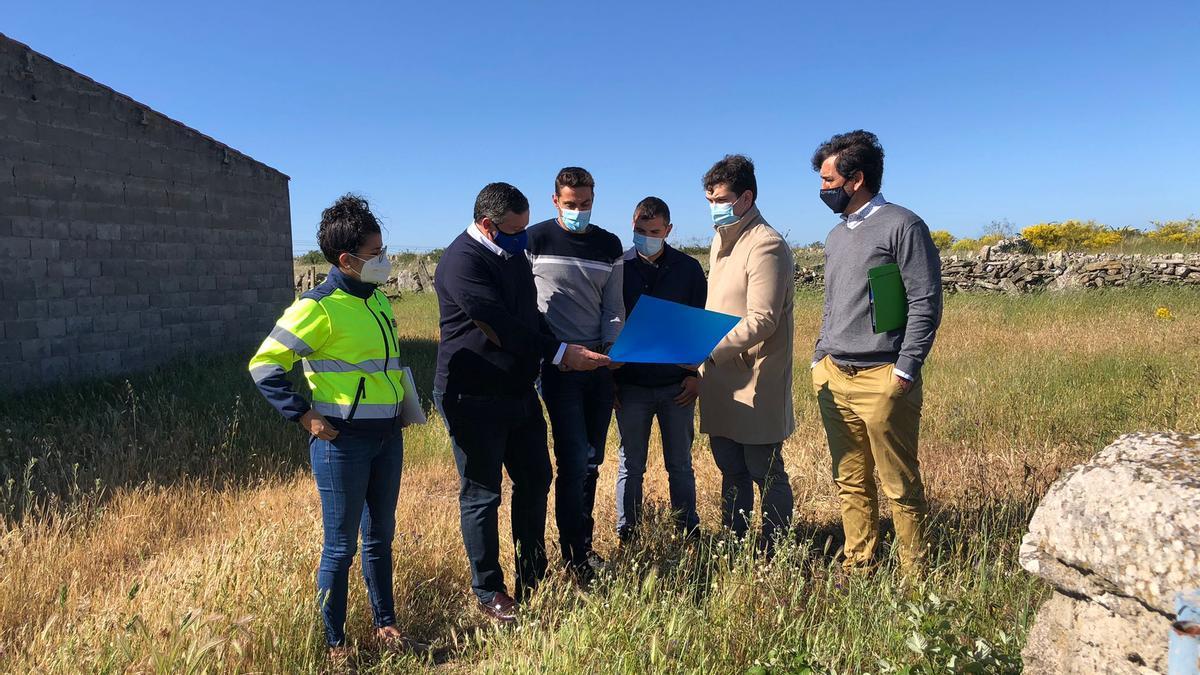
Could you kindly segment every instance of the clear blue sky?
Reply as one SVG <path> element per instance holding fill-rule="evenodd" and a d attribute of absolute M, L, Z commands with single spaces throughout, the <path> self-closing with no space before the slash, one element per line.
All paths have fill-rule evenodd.
<path fill-rule="evenodd" d="M 725 2 L 488 3 L 471 2 L 287 3 L 210 1 L 201 3 L 59 2 L 5 2 L 1 32 L 289 174 L 296 249 L 312 249 L 320 210 L 344 191 L 362 192 L 384 219 L 391 248 L 444 246 L 469 222 L 475 193 L 488 181 L 511 181 L 530 197 L 534 220 L 551 217 L 552 178 L 562 165 L 586 166 L 598 181 L 593 221 L 630 240 L 630 213 L 641 196 L 661 195 L 673 209 L 676 241 L 707 240 L 712 232 L 699 177 L 722 154 L 741 151 L 756 160 L 763 215 L 795 243 L 822 239 L 835 220 L 817 197 L 818 182 L 807 163 L 815 146 L 833 133 L 862 127 L 878 133 L 887 152 L 884 194 L 920 213 L 933 228 L 971 236 L 992 220 L 1007 219 L 1017 226 L 1076 217 L 1121 226 L 1200 215 L 1200 7 L 1196 0 L 1152 2 Z"/>

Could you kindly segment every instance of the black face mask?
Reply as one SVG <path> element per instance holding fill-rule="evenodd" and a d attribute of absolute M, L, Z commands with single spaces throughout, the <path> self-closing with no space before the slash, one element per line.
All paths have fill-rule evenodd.
<path fill-rule="evenodd" d="M 835 213 L 841 214 L 846 210 L 853 196 L 844 191 L 844 186 L 833 188 L 820 190 L 820 199 Z"/>

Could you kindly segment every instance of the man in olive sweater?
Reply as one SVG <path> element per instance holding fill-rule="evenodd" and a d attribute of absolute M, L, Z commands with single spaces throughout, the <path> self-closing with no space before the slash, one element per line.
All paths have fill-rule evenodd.
<path fill-rule="evenodd" d="M 830 233 L 826 243 L 826 285 L 823 321 L 812 362 L 812 378 L 832 456 L 834 478 L 838 487 L 845 534 L 845 566 L 852 569 L 871 565 L 878 542 L 878 496 L 873 474 L 877 469 L 884 494 L 891 499 L 901 569 L 916 571 L 924 565 L 928 548 L 926 525 L 928 511 L 917 452 L 923 391 L 922 367 L 930 351 L 942 314 L 942 291 L 939 255 L 925 223 L 912 211 L 886 201 L 880 192 L 884 153 L 875 135 L 862 130 L 834 136 L 815 151 L 811 166 L 821 174 L 821 200 L 843 219 Z M 869 270 L 888 264 L 898 265 L 907 301 L 905 324 L 897 329 L 876 334 L 872 320 L 872 301 L 868 286 Z"/>

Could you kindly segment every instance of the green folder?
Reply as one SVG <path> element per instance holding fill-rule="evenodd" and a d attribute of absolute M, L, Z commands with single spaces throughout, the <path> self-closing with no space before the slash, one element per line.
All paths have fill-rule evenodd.
<path fill-rule="evenodd" d="M 898 265 L 893 263 L 870 269 L 868 282 L 872 324 L 874 333 L 879 334 L 903 328 L 906 324 L 908 304 L 907 296 Z"/>

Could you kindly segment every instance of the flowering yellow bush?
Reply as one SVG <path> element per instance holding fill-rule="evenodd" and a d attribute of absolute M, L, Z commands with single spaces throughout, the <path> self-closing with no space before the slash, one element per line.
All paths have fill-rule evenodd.
<path fill-rule="evenodd" d="M 951 246 L 950 249 L 952 253 L 971 253 L 977 251 L 980 247 L 979 241 L 975 239 L 965 238 L 956 240 Z"/>
<path fill-rule="evenodd" d="M 1156 310 L 1155 315 L 1158 319 L 1167 321 L 1174 320 L 1175 317 L 1168 307 L 1163 306 L 1159 306 Z"/>
<path fill-rule="evenodd" d="M 1084 242 L 1084 247 L 1092 250 L 1107 248 L 1118 245 L 1123 241 L 1124 237 L 1120 232 L 1112 230 L 1105 230 L 1100 232 L 1095 233 Z"/>
<path fill-rule="evenodd" d="M 1068 250 L 1096 250 L 1111 247 L 1122 243 L 1124 236 L 1122 231 L 1115 230 L 1092 220 L 1086 222 L 1072 219 L 1056 223 L 1042 223 L 1023 228 L 1022 235 L 1036 248 L 1043 251 Z"/>
<path fill-rule="evenodd" d="M 1190 218 L 1186 220 L 1172 221 L 1151 221 L 1155 228 L 1146 234 L 1150 239 L 1161 242 L 1189 246 L 1200 246 L 1200 218 Z"/>
<path fill-rule="evenodd" d="M 934 244 L 939 250 L 944 250 L 951 247 L 955 243 L 956 239 L 951 233 L 945 230 L 935 230 L 930 233 Z"/>

